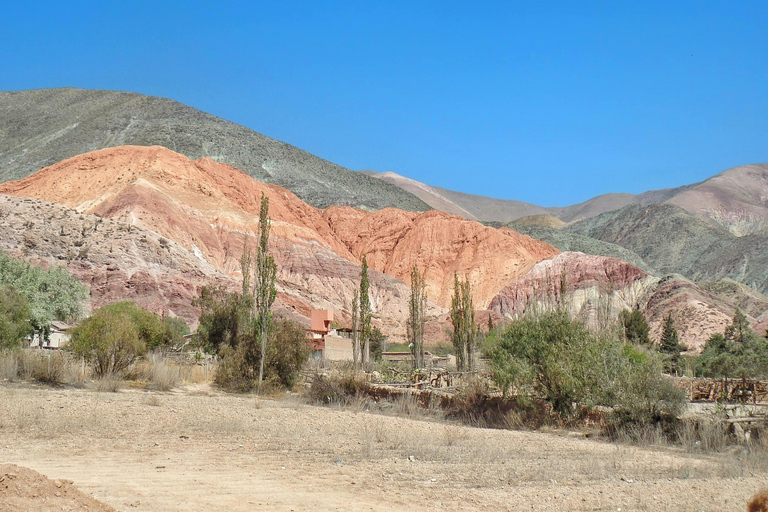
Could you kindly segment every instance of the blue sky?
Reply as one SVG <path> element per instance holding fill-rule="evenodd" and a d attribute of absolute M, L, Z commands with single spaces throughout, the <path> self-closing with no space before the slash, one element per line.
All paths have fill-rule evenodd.
<path fill-rule="evenodd" d="M 68 86 L 130 91 L 171 98 L 284 141 L 349 168 L 391 171 L 444 188 L 550 206 L 572 204 L 606 192 L 639 192 L 700 181 L 732 166 L 768 161 L 768 2 L 417 2 L 132 2 L 48 2 L 6 4 L 0 24 L 0 90 L 16 90 Z"/>

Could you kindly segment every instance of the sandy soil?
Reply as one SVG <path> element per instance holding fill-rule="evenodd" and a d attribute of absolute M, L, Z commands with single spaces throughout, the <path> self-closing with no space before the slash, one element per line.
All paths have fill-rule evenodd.
<path fill-rule="evenodd" d="M 476 429 L 434 420 L 420 420 L 349 409 L 327 408 L 305 405 L 298 396 L 275 399 L 225 395 L 199 385 L 174 394 L 131 390 L 109 393 L 80 389 L 57 389 L 0 383 L 0 461 L 30 468 L 52 479 L 67 479 L 84 492 L 121 511 L 388 510 L 715 511 L 744 510 L 747 498 L 768 482 L 765 459 L 755 459 L 741 453 L 697 455 L 670 448 L 643 449 L 561 434 Z"/>

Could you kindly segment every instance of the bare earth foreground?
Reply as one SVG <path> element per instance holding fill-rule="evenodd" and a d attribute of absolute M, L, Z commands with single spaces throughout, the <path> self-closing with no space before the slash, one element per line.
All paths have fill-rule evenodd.
<path fill-rule="evenodd" d="M 16 464 L 69 484 L 120 511 L 385 510 L 592 510 L 709 511 L 744 510 L 747 498 L 767 483 L 767 470 L 745 463 L 737 454 L 693 455 L 671 448 L 642 449 L 565 435 L 469 428 L 448 423 L 305 405 L 298 396 L 273 399 L 226 395 L 198 385 L 173 394 L 131 390 L 109 393 L 80 389 L 56 389 L 0 383 L 0 464 Z"/>

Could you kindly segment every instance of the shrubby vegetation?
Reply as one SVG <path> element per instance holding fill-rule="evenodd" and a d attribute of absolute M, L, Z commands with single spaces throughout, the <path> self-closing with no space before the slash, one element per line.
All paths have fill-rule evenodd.
<path fill-rule="evenodd" d="M 28 300 L 34 325 L 38 327 L 55 319 L 66 321 L 75 321 L 82 313 L 82 305 L 89 295 L 86 287 L 69 274 L 65 268 L 57 266 L 46 270 L 42 268 L 11 257 L 0 250 L 0 284 L 13 287 Z"/>
<path fill-rule="evenodd" d="M 651 342 L 649 335 L 649 327 L 644 315 L 638 308 L 632 311 L 626 310 L 621 311 L 620 315 L 620 319 L 623 329 L 625 338 L 629 343 L 650 346 Z"/>
<path fill-rule="evenodd" d="M 707 341 L 697 362 L 697 374 L 706 377 L 755 378 L 768 378 L 768 339 L 760 336 L 749 328 L 746 316 L 737 309 L 732 324 L 727 327 L 723 334 L 715 334 Z"/>
<path fill-rule="evenodd" d="M 100 377 L 108 375 L 119 375 L 125 372 L 136 359 L 150 351 L 178 345 L 186 324 L 180 319 L 164 321 L 156 315 L 137 306 L 131 302 L 119 302 L 98 309 L 73 330 L 71 339 L 66 348 L 78 356 L 86 359 L 92 366 L 95 374 Z"/>
<path fill-rule="evenodd" d="M 613 408 L 613 419 L 620 424 L 629 422 L 649 424 L 676 418 L 684 401 L 683 394 L 662 376 L 663 365 L 658 355 L 640 346 L 625 343 L 608 334 L 596 335 L 585 327 L 580 321 L 570 318 L 565 312 L 557 310 L 534 317 L 525 317 L 514 322 L 502 332 L 488 349 L 494 381 L 506 392 L 513 391 L 520 397 L 542 397 L 550 404 L 554 412 L 565 420 L 575 418 L 584 407 L 604 406 Z"/>
<path fill-rule="evenodd" d="M 24 340 L 33 333 L 33 327 L 29 320 L 30 316 L 30 310 L 26 298 L 9 286 L 0 286 L 0 349 L 7 348 L 12 348 L 21 346 Z"/>
<path fill-rule="evenodd" d="M 5 314 L 10 314 L 11 309 L 17 313 L 24 308 L 28 308 L 27 319 L 32 330 L 45 339 L 50 333 L 50 321 L 57 320 L 72 322 L 81 316 L 83 303 L 88 297 L 88 288 L 73 277 L 62 267 L 53 267 L 47 270 L 12 257 L 0 250 L 0 284 L 6 295 L 3 305 L 8 309 Z M 15 344 L 15 339 L 1 337 L 0 346 L 7 346 Z M 0 324 L 9 322 L 14 323 L 9 317 L 1 318 L 5 315 L 0 311 Z M 23 328 L 25 337 L 30 334 L 29 329 Z"/>
<path fill-rule="evenodd" d="M 253 389 L 258 381 L 258 369 L 260 365 L 260 351 L 252 348 L 260 346 L 259 333 L 253 320 L 248 313 L 252 305 L 250 293 L 230 292 L 219 286 L 204 287 L 195 303 L 201 310 L 200 323 L 198 329 L 201 347 L 209 353 L 217 355 L 220 360 L 215 379 L 217 384 L 227 390 L 243 392 Z M 268 334 L 264 364 L 264 378 L 267 382 L 286 387 L 292 387 L 308 358 L 310 349 L 304 328 L 288 320 L 278 319 L 273 321 Z"/>

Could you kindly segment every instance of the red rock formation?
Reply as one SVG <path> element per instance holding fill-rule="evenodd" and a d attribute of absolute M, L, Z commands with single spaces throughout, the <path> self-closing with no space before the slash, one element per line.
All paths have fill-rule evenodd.
<path fill-rule="evenodd" d="M 553 247 L 506 229 L 498 230 L 439 212 L 418 214 L 389 208 L 374 213 L 348 208 L 330 208 L 324 212 L 308 205 L 287 190 L 258 182 L 235 168 L 207 159 L 193 161 L 162 147 L 126 146 L 91 152 L 57 163 L 24 179 L 0 185 L 0 193 L 54 201 L 78 211 L 120 220 L 155 232 L 177 243 L 215 270 L 235 279 L 239 278 L 239 262 L 246 236 L 255 244 L 261 193 L 270 197 L 270 215 L 273 221 L 271 248 L 279 266 L 278 287 L 281 302 L 295 312 L 306 315 L 310 308 L 333 308 L 344 317 L 359 277 L 359 260 L 367 253 L 372 272 L 373 305 L 376 316 L 387 322 L 388 331 L 404 334 L 409 290 L 405 282 L 414 263 L 426 274 L 430 299 L 443 307 L 450 303 L 454 271 L 471 279 L 476 307 L 485 307 L 507 282 L 522 275 L 538 261 L 558 253 Z M 149 277 L 134 273 L 136 281 L 126 280 L 139 295 Z M 92 278 L 112 297 L 103 277 Z M 153 289 L 163 288 L 159 282 Z"/>
<path fill-rule="evenodd" d="M 388 208 L 372 213 L 341 207 L 333 207 L 326 210 L 325 217 L 334 232 L 356 257 L 361 258 L 364 253 L 371 267 L 407 282 L 414 264 L 424 273 L 428 297 L 442 307 L 449 307 L 453 290 L 455 273 L 470 280 L 475 306 L 483 310 L 505 284 L 527 272 L 536 262 L 553 256 L 559 252 L 551 246 L 506 228 L 496 229 L 438 211 L 431 211 L 421 214 Z"/>

